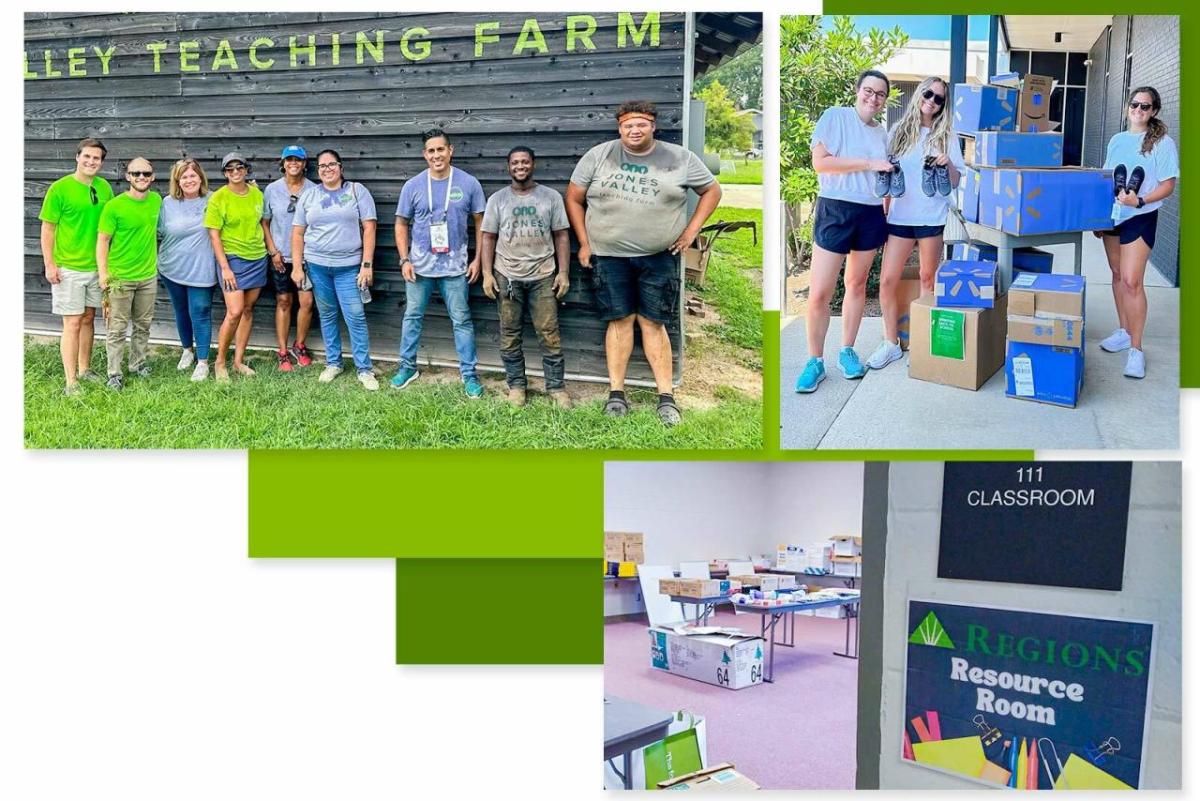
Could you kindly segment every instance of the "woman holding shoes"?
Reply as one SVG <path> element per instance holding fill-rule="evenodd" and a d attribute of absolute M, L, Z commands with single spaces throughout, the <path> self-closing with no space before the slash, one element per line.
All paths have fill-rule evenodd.
<path fill-rule="evenodd" d="M 1115 198 L 1113 209 L 1114 228 L 1094 234 L 1102 239 L 1112 275 L 1112 287 L 1120 327 L 1101 342 L 1099 347 L 1108 352 L 1129 351 L 1123 373 L 1127 377 L 1139 379 L 1145 377 L 1145 358 L 1142 339 L 1147 316 L 1147 300 L 1143 282 L 1146 266 L 1155 241 L 1159 206 L 1174 191 L 1179 172 L 1178 149 L 1167 133 L 1167 127 L 1158 117 L 1162 107 L 1160 94 L 1153 87 L 1143 86 L 1132 90 L 1127 107 L 1129 129 L 1114 135 L 1108 144 L 1104 169 L 1113 169 Z"/>
<path fill-rule="evenodd" d="M 813 393 L 826 374 L 822 353 L 830 319 L 830 303 L 845 262 L 842 346 L 838 364 L 847 379 L 859 379 L 866 373 L 853 347 L 863 313 L 867 278 L 875 253 L 888 237 L 882 198 L 875 189 L 883 180 L 881 172 L 891 176 L 896 166 L 887 159 L 887 138 L 884 126 L 875 119 L 885 106 L 890 89 L 889 79 L 880 71 L 868 70 L 857 78 L 855 106 L 828 108 L 821 116 L 812 135 L 812 162 L 820 184 L 815 216 L 809 304 L 806 320 L 806 333 L 810 356 L 795 386 L 797 393 Z"/>
<path fill-rule="evenodd" d="M 888 236 L 883 253 L 879 294 L 884 327 L 884 339 L 865 363 L 871 369 L 882 369 L 903 356 L 898 333 L 900 315 L 898 293 L 903 268 L 914 247 L 919 249 L 921 294 L 932 293 L 935 273 L 943 253 L 943 233 L 950 203 L 949 196 L 958 182 L 965 166 L 952 125 L 952 115 L 948 109 L 948 86 L 939 77 L 926 77 L 917 88 L 906 111 L 890 132 L 888 153 L 899 162 L 900 171 L 891 177 L 892 188 L 885 202 Z M 900 191 L 896 191 L 896 177 L 902 178 Z"/>

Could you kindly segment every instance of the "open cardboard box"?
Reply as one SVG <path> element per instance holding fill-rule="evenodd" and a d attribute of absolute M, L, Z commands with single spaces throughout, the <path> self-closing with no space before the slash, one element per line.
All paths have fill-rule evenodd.
<path fill-rule="evenodd" d="M 683 252 L 683 260 L 685 268 L 685 280 L 703 287 L 712 246 L 721 235 L 746 228 L 752 229 L 753 243 L 757 246 L 757 224 L 753 221 L 722 221 L 702 228 L 694 244 Z"/>

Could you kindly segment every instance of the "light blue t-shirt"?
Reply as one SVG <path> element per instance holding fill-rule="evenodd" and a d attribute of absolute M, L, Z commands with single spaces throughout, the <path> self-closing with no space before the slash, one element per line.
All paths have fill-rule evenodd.
<path fill-rule="evenodd" d="M 208 229 L 203 225 L 208 198 L 204 196 L 191 199 L 177 199 L 167 195 L 163 199 L 158 221 L 158 232 L 160 236 L 158 260 L 158 271 L 168 279 L 182 285 L 200 287 L 214 286 L 217 282 L 218 269 Z"/>
<path fill-rule="evenodd" d="M 1155 191 L 1162 182 L 1180 176 L 1178 149 L 1170 136 L 1164 136 L 1147 155 L 1141 153 L 1144 135 L 1126 131 L 1113 135 L 1108 145 L 1103 169 L 1111 170 L 1120 164 L 1126 165 L 1127 175 L 1140 165 L 1145 172 L 1145 178 L 1138 191 L 1139 196 L 1144 197 Z M 1113 222 L 1118 224 L 1140 214 L 1147 214 L 1161 207 L 1163 200 L 1145 204 L 1141 209 L 1123 205 L 1114 201 L 1112 215 Z"/>
<path fill-rule="evenodd" d="M 304 239 L 304 257 L 306 261 L 329 267 L 359 266 L 363 256 L 363 244 L 360 220 L 377 220 L 376 206 L 369 191 L 362 184 L 344 182 L 340 188 L 332 191 L 319 184 L 307 189 L 300 197 L 293 220 L 293 226 L 305 226 Z"/>
<path fill-rule="evenodd" d="M 425 277 L 450 277 L 465 274 L 468 263 L 468 221 L 473 214 L 482 214 L 486 207 L 486 201 L 481 185 L 472 175 L 454 167 L 452 173 L 448 178 L 427 183 L 428 169 L 408 180 L 403 187 L 395 216 L 407 218 L 410 228 L 410 244 L 409 257 L 413 264 L 416 274 Z M 447 220 L 450 249 L 448 253 L 433 254 L 430 249 L 430 223 Z M 450 192 L 448 209 L 446 205 L 448 186 Z"/>
<path fill-rule="evenodd" d="M 291 193 L 288 188 L 285 179 L 281 177 L 268 185 L 263 192 L 264 200 L 263 219 L 270 221 L 270 232 L 277 249 L 282 255 L 285 262 L 291 262 L 291 250 L 292 224 L 295 212 Z M 295 201 L 297 206 L 299 195 L 308 189 L 320 185 L 306 178 Z M 288 211 L 289 206 L 293 206 L 293 211 Z"/>

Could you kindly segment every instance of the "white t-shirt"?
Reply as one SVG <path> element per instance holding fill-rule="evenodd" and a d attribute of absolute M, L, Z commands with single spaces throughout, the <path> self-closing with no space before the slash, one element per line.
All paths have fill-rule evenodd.
<path fill-rule="evenodd" d="M 848 158 L 886 159 L 887 135 L 885 127 L 880 124 L 866 125 L 853 107 L 836 107 L 825 110 L 818 121 L 812 136 L 812 146 L 822 143 L 832 156 Z M 851 173 L 833 174 L 823 173 L 818 175 L 820 197 L 840 200 L 869 205 L 881 206 L 884 200 L 874 195 L 875 171 L 866 170 Z"/>
<path fill-rule="evenodd" d="M 1145 178 L 1138 192 L 1139 196 L 1144 197 L 1151 193 L 1164 181 L 1179 176 L 1179 159 L 1176 145 L 1169 136 L 1164 136 L 1149 154 L 1143 155 L 1141 149 L 1144 135 L 1127 131 L 1115 134 L 1108 144 L 1104 169 L 1112 169 L 1121 164 L 1125 165 L 1128 175 L 1138 165 L 1145 170 Z M 1123 205 L 1114 201 L 1112 219 L 1118 224 L 1137 215 L 1149 213 L 1161 207 L 1163 201 L 1148 203 L 1140 209 Z"/>
<path fill-rule="evenodd" d="M 929 197 L 920 189 L 925 156 L 940 156 L 940 152 L 928 144 L 930 128 L 921 127 L 919 143 L 907 153 L 900 157 L 900 164 L 905 178 L 905 194 L 892 199 L 887 219 L 890 224 L 910 226 L 937 226 L 946 224 L 949 204 L 953 195 L 943 196 L 939 194 Z M 966 168 L 957 137 L 951 130 L 947 154 L 961 177 Z"/>

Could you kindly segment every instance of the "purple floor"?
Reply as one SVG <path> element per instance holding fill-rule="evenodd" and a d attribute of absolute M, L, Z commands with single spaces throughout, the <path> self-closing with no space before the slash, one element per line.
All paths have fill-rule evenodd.
<path fill-rule="evenodd" d="M 774 682 L 733 691 L 651 668 L 647 624 L 631 622 L 605 624 L 605 692 L 667 711 L 686 709 L 706 717 L 708 763 L 730 762 L 764 789 L 853 789 L 855 780 L 857 661 L 832 655 L 844 648 L 845 620 L 796 615 L 796 648 L 776 647 Z M 736 626 L 747 632 L 758 631 L 758 618 L 724 612 L 710 619 L 711 625 Z"/>

